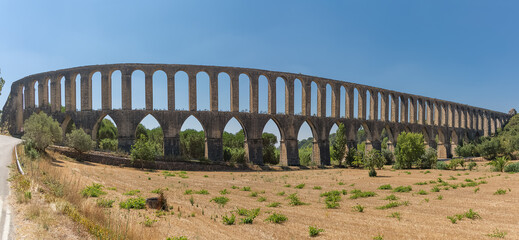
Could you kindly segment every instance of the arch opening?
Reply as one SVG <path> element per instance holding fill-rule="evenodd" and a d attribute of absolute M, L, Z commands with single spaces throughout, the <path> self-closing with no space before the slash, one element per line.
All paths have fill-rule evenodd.
<path fill-rule="evenodd" d="M 250 108 L 250 80 L 248 76 L 248 75 L 242 73 L 242 74 L 239 75 L 239 111 L 242 112 L 248 112 Z"/>
<path fill-rule="evenodd" d="M 178 110 L 189 110 L 189 78 L 186 72 L 182 71 L 179 71 L 175 73 L 175 109 Z"/>
<path fill-rule="evenodd" d="M 231 97 L 230 90 L 230 77 L 227 73 L 223 72 L 222 72 L 218 74 L 218 110 L 221 111 L 230 111 L 230 95 Z"/>
<path fill-rule="evenodd" d="M 201 159 L 205 158 L 205 141 L 206 141 L 204 128 L 203 127 L 197 118 L 192 115 L 186 119 L 182 125 L 180 133 L 180 140 L 181 152 L 182 156 L 188 159 Z"/>
<path fill-rule="evenodd" d="M 316 164 L 315 160 L 314 159 L 313 149 L 314 147 L 315 137 L 312 130 L 307 121 L 306 121 L 300 126 L 298 134 L 298 152 L 300 165 L 305 166 L 315 166 Z"/>
<path fill-rule="evenodd" d="M 313 81 L 311 83 L 311 114 L 312 116 L 316 116 L 317 115 L 318 97 L 317 98 L 318 94 L 317 92 L 318 90 L 317 84 Z"/>
<path fill-rule="evenodd" d="M 244 128 L 241 124 L 237 119 L 233 117 L 227 123 L 224 130 L 222 137 L 223 143 L 223 153 L 224 161 L 228 162 L 237 163 L 246 163 L 247 157 L 245 152 L 245 148 L 244 144 L 246 140 Z"/>
<path fill-rule="evenodd" d="M 164 136 L 162 128 L 156 118 L 152 115 L 148 113 L 141 121 L 137 126 L 135 130 L 135 137 L 136 141 L 145 141 L 151 144 L 156 152 L 159 156 L 164 156 Z"/>
<path fill-rule="evenodd" d="M 301 81 L 300 80 L 296 78 L 294 81 L 294 114 L 297 115 L 301 115 L 303 114 L 302 103 L 304 100 L 303 98 L 302 100 L 303 93 L 302 95 L 303 90 Z"/>
<path fill-rule="evenodd" d="M 121 87 L 122 81 L 122 74 L 120 70 L 115 70 L 117 71 L 112 72 L 111 76 L 112 92 L 112 109 L 122 109 L 122 85 Z"/>
<path fill-rule="evenodd" d="M 65 89 L 65 77 L 62 77 L 59 82 L 56 83 L 59 84 L 60 84 L 60 93 L 58 94 L 61 94 L 61 101 L 59 107 L 60 105 L 60 110 L 61 112 L 65 112 L 66 103 L 65 94 L 66 96 Z"/>
<path fill-rule="evenodd" d="M 325 116 L 328 117 L 330 117 L 332 112 L 332 88 L 330 84 L 326 84 L 326 91 L 325 89 L 326 97 L 326 112 Z"/>
<path fill-rule="evenodd" d="M 209 75 L 205 72 L 198 72 L 196 76 L 196 82 L 197 100 L 196 98 L 197 106 L 197 110 L 202 111 L 209 111 L 210 107 L 210 80 Z"/>
<path fill-rule="evenodd" d="M 131 78 L 131 95 L 132 109 L 136 110 L 136 109 L 140 110 L 145 109 L 145 103 L 146 105 L 145 99 L 146 95 L 145 90 L 145 73 L 140 70 L 136 70 L 132 73 Z"/>
<path fill-rule="evenodd" d="M 285 83 L 285 79 L 278 77 L 276 80 L 276 104 L 277 114 L 285 114 L 285 101 L 286 93 L 285 95 L 286 88 Z"/>
<path fill-rule="evenodd" d="M 261 75 L 258 79 L 258 109 L 259 113 L 264 113 L 262 114 L 268 113 L 268 88 L 269 86 L 267 78 L 263 75 Z"/>
<path fill-rule="evenodd" d="M 92 102 L 92 110 L 100 110 L 102 107 L 102 91 L 101 74 L 100 72 L 96 72 L 91 76 L 92 90 L 91 94 Z"/>
<path fill-rule="evenodd" d="M 271 118 L 265 125 L 263 129 L 262 136 L 262 144 L 263 149 L 262 151 L 264 164 L 275 165 L 280 164 L 280 140 L 282 139 L 281 132 L 276 122 Z"/>
<path fill-rule="evenodd" d="M 168 88 L 167 83 L 167 75 L 164 71 L 160 70 L 154 72 L 152 79 L 153 85 L 152 90 L 153 88 L 153 109 L 156 110 L 164 110 L 168 109 L 168 96 L 167 92 Z"/>
<path fill-rule="evenodd" d="M 79 74 L 77 74 L 75 78 L 76 92 L 76 109 L 77 111 L 81 111 L 81 75 Z"/>
<path fill-rule="evenodd" d="M 346 90 L 344 86 L 341 86 L 340 89 L 340 97 L 341 95 L 339 102 L 340 100 L 340 116 L 341 118 L 345 118 L 346 114 L 345 112 L 346 106 Z"/>
<path fill-rule="evenodd" d="M 118 151 L 118 128 L 115 122 L 109 115 L 106 115 L 100 119 L 92 131 L 93 135 L 93 139 L 97 141 L 96 142 L 98 148 L 104 151 Z"/>
<path fill-rule="evenodd" d="M 38 88 L 38 81 L 35 81 L 33 86 L 34 96 L 34 97 L 35 102 L 34 105 L 37 109 L 41 104 L 39 101 Z"/>

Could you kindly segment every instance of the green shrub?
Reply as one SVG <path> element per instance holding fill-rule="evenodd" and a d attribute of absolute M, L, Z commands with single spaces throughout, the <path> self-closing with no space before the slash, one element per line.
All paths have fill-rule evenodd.
<path fill-rule="evenodd" d="M 403 132 L 398 136 L 397 143 L 395 154 L 396 158 L 395 168 L 400 169 L 411 169 L 412 165 L 417 163 L 425 152 L 424 138 L 422 134 L 419 133 Z"/>
<path fill-rule="evenodd" d="M 227 217 L 227 215 L 223 216 L 222 219 L 223 223 L 226 225 L 231 225 L 235 224 L 235 215 L 233 214 L 232 213 L 230 217 Z"/>
<path fill-rule="evenodd" d="M 506 238 L 504 237 L 508 234 L 507 233 L 506 231 L 500 231 L 500 230 L 496 228 L 493 232 L 494 233 L 488 234 L 487 235 L 487 236 L 495 238 Z"/>
<path fill-rule="evenodd" d="M 476 164 L 474 161 L 470 161 L 472 162 L 469 162 L 468 167 L 469 171 L 470 171 L 474 170 L 477 166 L 477 162 Z"/>
<path fill-rule="evenodd" d="M 59 123 L 50 116 L 48 116 L 42 111 L 39 113 L 33 113 L 24 123 L 24 134 L 22 138 L 25 142 L 31 142 L 34 146 L 39 152 L 43 152 L 49 145 L 61 143 L 62 139 L 62 130 Z"/>
<path fill-rule="evenodd" d="M 226 197 L 221 196 L 219 197 L 215 197 L 210 200 L 210 202 L 214 202 L 220 205 L 221 206 L 223 206 L 230 200 Z"/>
<path fill-rule="evenodd" d="M 408 192 L 412 191 L 412 187 L 410 186 L 400 186 L 398 187 L 394 189 L 393 188 L 393 192 Z"/>
<path fill-rule="evenodd" d="M 473 157 L 477 155 L 478 155 L 478 153 L 475 145 L 471 143 L 467 143 L 459 145 L 455 148 L 455 152 L 457 156 L 464 157 Z"/>
<path fill-rule="evenodd" d="M 229 194 L 230 192 L 226 189 L 224 189 L 218 192 L 222 195 Z"/>
<path fill-rule="evenodd" d="M 131 150 L 130 152 L 132 164 L 139 160 L 142 161 L 146 162 L 155 161 L 156 157 L 157 157 L 161 154 L 161 150 L 162 146 L 159 145 L 152 141 L 148 141 L 148 140 L 144 135 L 140 135 L 142 136 L 136 141 L 134 145 L 131 146 Z"/>
<path fill-rule="evenodd" d="M 374 170 L 375 168 L 380 169 L 384 166 L 384 164 L 386 161 L 381 155 L 379 151 L 375 149 L 373 149 L 369 151 L 364 155 L 363 163 L 364 167 L 365 167 L 371 170 Z M 376 176 L 376 171 L 374 176 L 369 175 L 372 177 Z"/>
<path fill-rule="evenodd" d="M 306 205 L 308 204 L 303 202 L 298 198 L 297 193 L 292 193 L 294 194 L 291 194 L 286 198 L 290 200 L 289 205 L 293 206 Z"/>
<path fill-rule="evenodd" d="M 97 206 L 106 208 L 110 208 L 112 207 L 114 202 L 116 201 L 114 200 L 106 199 L 102 199 L 102 198 L 97 200 Z"/>
<path fill-rule="evenodd" d="M 501 150 L 501 145 L 500 140 L 496 138 L 491 138 L 493 139 L 486 139 L 481 143 L 477 146 L 477 150 L 478 154 L 488 160 L 490 160 L 495 159 Z"/>
<path fill-rule="evenodd" d="M 117 151 L 118 147 L 118 140 L 116 139 L 104 138 L 99 141 L 99 148 L 103 150 L 116 151 Z"/>
<path fill-rule="evenodd" d="M 472 219 L 473 220 L 477 219 L 481 219 L 480 215 L 476 212 L 471 209 L 468 210 L 470 211 L 468 211 L 464 214 L 466 218 Z"/>
<path fill-rule="evenodd" d="M 388 149 L 382 149 L 380 153 L 381 153 L 381 155 L 385 160 L 385 164 L 388 165 L 392 165 L 394 162 L 394 156 L 393 152 Z"/>
<path fill-rule="evenodd" d="M 376 177 L 377 175 L 377 173 L 375 169 L 373 168 L 371 168 L 368 174 L 370 178 L 371 177 Z"/>
<path fill-rule="evenodd" d="M 438 161 L 436 164 L 436 169 L 443 170 L 448 170 L 449 168 L 448 164 L 442 161 Z"/>
<path fill-rule="evenodd" d="M 66 145 L 74 149 L 79 153 L 81 154 L 85 152 L 87 152 L 91 150 L 95 147 L 95 141 L 91 140 L 91 136 L 85 133 L 83 129 L 75 129 L 70 133 L 66 134 Z"/>
<path fill-rule="evenodd" d="M 282 204 L 278 202 L 273 202 L 269 204 L 268 203 L 267 207 L 278 207 Z"/>
<path fill-rule="evenodd" d="M 305 187 L 305 185 L 303 182 L 302 184 L 296 185 L 295 188 L 297 189 L 301 189 Z"/>
<path fill-rule="evenodd" d="M 515 173 L 519 172 L 519 162 L 515 162 L 515 163 L 508 164 L 504 167 L 504 171 L 507 172 L 511 172 Z"/>
<path fill-rule="evenodd" d="M 396 207 L 404 205 L 406 206 L 410 204 L 409 203 L 408 201 L 396 202 L 398 201 L 392 201 L 387 204 L 382 206 L 376 207 L 376 209 L 378 209 L 382 210 Z"/>
<path fill-rule="evenodd" d="M 496 195 L 502 195 L 506 194 L 506 190 L 504 189 L 499 189 L 493 194 Z"/>
<path fill-rule="evenodd" d="M 424 153 L 418 160 L 416 164 L 418 168 L 425 169 L 430 169 L 436 166 L 437 160 L 437 151 L 433 148 L 427 148 Z"/>
<path fill-rule="evenodd" d="M 106 192 L 102 191 L 103 185 L 95 183 L 94 183 L 90 186 L 88 186 L 81 191 L 81 195 L 84 197 L 98 197 L 102 195 L 106 194 Z"/>
<path fill-rule="evenodd" d="M 313 189 L 316 190 L 320 190 L 323 188 L 320 186 L 314 186 Z"/>
<path fill-rule="evenodd" d="M 141 197 L 136 197 L 138 198 L 130 198 L 125 201 L 120 202 L 119 204 L 120 208 L 127 209 L 144 209 L 146 205 L 145 200 L 145 199 Z"/>
<path fill-rule="evenodd" d="M 201 190 L 194 192 L 197 194 L 204 195 L 208 195 L 209 194 L 208 190 L 204 189 L 201 189 Z"/>
<path fill-rule="evenodd" d="M 362 212 L 364 212 L 364 209 L 365 207 L 359 204 L 356 205 L 352 207 L 353 211 Z"/>
<path fill-rule="evenodd" d="M 440 192 L 440 190 L 438 186 L 434 186 L 431 190 L 431 192 Z"/>
<path fill-rule="evenodd" d="M 399 212 L 395 212 L 391 213 L 388 217 L 395 218 L 399 220 L 401 219 L 401 216 Z"/>
<path fill-rule="evenodd" d="M 365 198 L 369 197 L 373 197 L 377 195 L 376 193 L 369 191 L 364 192 L 360 191 L 359 192 L 355 192 L 354 194 L 350 196 L 350 199 Z"/>
<path fill-rule="evenodd" d="M 176 237 L 169 237 L 165 240 L 188 240 L 188 238 L 184 236 L 180 236 Z"/>
<path fill-rule="evenodd" d="M 427 195 L 428 193 L 424 190 L 419 190 L 418 193 L 420 195 Z"/>
<path fill-rule="evenodd" d="M 279 224 L 284 222 L 288 220 L 288 219 L 285 215 L 278 213 L 272 213 L 268 218 L 264 220 L 273 223 Z"/>
<path fill-rule="evenodd" d="M 392 188 L 393 187 L 389 184 L 384 184 L 386 185 L 382 185 L 377 188 L 380 190 L 391 190 Z"/>
<path fill-rule="evenodd" d="M 324 230 L 313 226 L 309 226 L 309 236 L 312 237 L 318 236 L 321 232 L 324 232 Z"/>
<path fill-rule="evenodd" d="M 240 190 L 245 191 L 251 191 L 251 188 L 249 186 L 245 186 Z"/>
<path fill-rule="evenodd" d="M 383 199 L 386 200 L 396 200 L 400 199 L 393 194 L 387 196 Z"/>
<path fill-rule="evenodd" d="M 506 156 L 501 156 L 503 157 L 498 157 L 487 164 L 492 166 L 492 170 L 498 172 L 503 172 L 509 160 Z"/>
<path fill-rule="evenodd" d="M 140 193 L 140 190 L 130 190 L 130 191 L 123 193 L 123 195 L 132 196 L 136 195 L 136 194 Z"/>

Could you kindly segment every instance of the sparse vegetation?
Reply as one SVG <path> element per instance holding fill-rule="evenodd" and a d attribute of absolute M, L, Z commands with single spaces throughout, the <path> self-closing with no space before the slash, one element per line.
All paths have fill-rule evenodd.
<path fill-rule="evenodd" d="M 321 232 L 324 232 L 324 229 L 321 229 L 313 226 L 309 226 L 309 236 L 312 237 L 318 236 Z"/>
<path fill-rule="evenodd" d="M 130 198 L 125 201 L 121 201 L 119 204 L 120 207 L 124 209 L 144 209 L 146 205 L 145 200 L 145 199 L 141 197 L 136 197 L 138 198 Z"/>
<path fill-rule="evenodd" d="M 223 206 L 230 200 L 226 197 L 221 196 L 219 197 L 215 197 L 210 200 L 212 202 L 214 202 L 220 205 L 221 206 Z"/>
<path fill-rule="evenodd" d="M 285 215 L 278 213 L 273 213 L 264 221 L 267 221 L 273 223 L 279 224 L 284 222 L 288 220 L 288 219 Z"/>
<path fill-rule="evenodd" d="M 393 192 L 408 192 L 412 191 L 412 187 L 410 186 L 399 186 L 395 188 L 394 187 Z"/>
<path fill-rule="evenodd" d="M 106 194 L 106 192 L 102 191 L 103 185 L 95 183 L 94 183 L 90 186 L 88 186 L 80 192 L 83 197 L 98 197 L 102 195 Z"/>

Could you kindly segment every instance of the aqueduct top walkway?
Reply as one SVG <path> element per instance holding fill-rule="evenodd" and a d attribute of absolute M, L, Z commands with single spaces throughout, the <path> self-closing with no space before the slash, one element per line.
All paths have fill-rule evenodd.
<path fill-rule="evenodd" d="M 494 134 L 510 118 L 507 114 L 463 104 L 353 83 L 298 74 L 245 68 L 210 66 L 166 64 L 110 64 L 78 67 L 35 74 L 22 78 L 12 84 L 10 95 L 4 107 L 3 121 L 8 123 L 10 134 L 23 135 L 23 122 L 34 112 L 43 111 L 57 119 L 64 129 L 72 121 L 95 139 L 99 123 L 107 115 L 111 116 L 118 128 L 119 149 L 129 150 L 134 140 L 136 127 L 144 117 L 150 114 L 156 118 L 164 131 L 164 148 L 166 156 L 180 156 L 180 129 L 184 121 L 190 116 L 196 117 L 204 127 L 206 138 L 206 158 L 216 161 L 221 160 L 223 155 L 222 133 L 230 118 L 236 118 L 244 130 L 246 155 L 250 162 L 263 164 L 261 136 L 265 125 L 271 118 L 280 130 L 281 163 L 287 165 L 299 165 L 297 137 L 299 129 L 304 122 L 308 123 L 314 136 L 313 151 L 313 160 L 320 165 L 330 164 L 329 133 L 334 124 L 343 123 L 347 129 L 349 142 L 347 147 L 356 147 L 355 135 L 361 125 L 367 132 L 367 148 L 380 148 L 383 128 L 389 135 L 389 148 L 393 147 L 400 132 L 405 131 L 420 132 L 424 134 L 426 144 L 437 149 L 440 158 L 450 157 L 458 141 Z M 153 102 L 153 73 L 163 71 L 167 76 L 167 110 L 155 110 Z M 145 73 L 145 109 L 132 109 L 132 73 L 139 70 Z M 175 77 L 178 72 L 187 73 L 189 104 L 189 110 L 175 110 Z M 226 74 L 230 79 L 230 111 L 219 111 L 218 81 L 220 74 Z M 112 109 L 112 73 L 120 70 L 122 109 Z M 92 75 L 101 73 L 101 110 L 92 110 Z M 209 87 L 210 110 L 205 111 L 197 110 L 197 87 Z M 298 80 L 301 85 L 301 113 L 294 115 L 294 85 Z M 268 83 L 268 99 L 259 99 L 258 81 L 265 78 Z M 249 112 L 239 112 L 239 94 L 249 94 Z M 285 99 L 276 99 L 276 82 L 280 77 L 285 85 Z M 243 73 L 249 80 L 249 92 L 239 92 L 239 78 Z M 197 86 L 197 75 L 201 71 L 209 76 L 209 86 Z M 285 112 L 281 114 L 276 112 L 276 100 L 285 103 Z M 260 113 L 258 107 L 260 101 L 268 102 L 268 112 Z M 326 108 L 327 94 L 331 94 L 331 112 L 327 114 Z M 61 110 L 61 93 L 63 87 L 65 94 L 65 111 Z M 317 86 L 317 99 L 311 99 L 312 83 Z M 76 103 L 76 87 L 80 84 L 80 103 Z M 313 101 L 317 101 L 317 113 L 312 115 L 311 106 Z M 355 103 L 358 114 L 354 115 Z M 345 109 L 341 117 L 341 107 Z M 35 100 L 36 90 L 39 98 Z"/>

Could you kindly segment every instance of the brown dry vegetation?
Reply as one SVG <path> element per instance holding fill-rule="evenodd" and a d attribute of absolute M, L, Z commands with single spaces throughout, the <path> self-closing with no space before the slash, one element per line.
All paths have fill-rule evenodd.
<path fill-rule="evenodd" d="M 191 239 L 308 239 L 308 226 L 316 226 L 325 230 L 317 238 L 326 239 L 372 239 L 379 234 L 385 239 L 485 239 L 496 229 L 507 232 L 506 239 L 519 239 L 519 186 L 519 174 L 492 173 L 484 163 L 479 163 L 477 171 L 428 170 L 393 170 L 387 169 L 378 171 L 378 177 L 369 179 L 367 170 L 349 169 L 324 169 L 293 171 L 237 172 L 169 171 L 173 176 L 168 176 L 162 171 L 148 171 L 78 162 L 53 152 L 49 152 L 54 162 L 40 161 L 38 168 L 59 179 L 70 193 L 64 197 L 77 206 L 83 214 L 105 226 L 109 225 L 120 235 L 126 235 L 134 239 L 163 239 L 174 236 L 186 236 Z M 156 210 L 123 210 L 118 203 L 131 197 L 123 194 L 131 190 L 140 190 L 139 195 L 146 198 L 158 196 L 151 191 L 159 188 L 164 189 L 165 196 L 172 209 L 163 216 L 157 216 Z M 252 225 L 246 224 L 223 225 L 222 216 L 229 215 L 238 208 L 262 208 Z M 116 200 L 112 208 L 100 208 L 95 205 L 97 198 L 80 198 L 78 192 L 94 182 L 102 184 L 106 193 L 100 198 Z M 323 197 L 318 196 L 323 192 L 344 189 L 348 192 L 339 203 L 340 207 L 336 209 L 326 209 Z M 391 194 L 397 195 L 400 201 L 409 201 L 409 205 L 383 210 L 375 209 L 390 202 L 382 199 Z M 470 209 L 476 211 L 482 219 L 464 219 L 454 224 L 446 217 L 466 212 Z M 390 190 L 377 190 L 383 184 L 389 184 L 393 187 L 411 185 L 413 189 L 410 193 L 394 193 Z M 280 225 L 263 221 L 273 212 L 284 214 L 289 219 Z M 375 192 L 378 196 L 365 198 L 350 199 L 352 189 Z M 440 192 L 430 192 L 438 178 L 459 187 L 446 190 L 440 185 Z M 300 199 L 309 205 L 290 206 L 286 196 L 296 192 Z M 218 196 L 229 197 L 229 202 L 223 207 L 209 200 Z M 465 179 L 488 182 L 474 187 L 461 187 L 467 183 Z M 204 189 L 210 194 L 184 194 L 189 188 L 194 192 Z M 365 207 L 363 213 L 353 211 L 352 207 L 359 204 Z M 146 218 L 158 220 L 147 228 L 143 223 Z M 497 189 L 506 189 L 506 195 L 494 195 Z M 271 202 L 281 202 L 278 208 L 266 207 Z M 399 212 L 401 219 L 387 217 L 394 212 Z M 218 192 L 226 188 L 229 194 L 222 195 Z M 426 190 L 428 195 L 418 195 L 419 190 Z M 294 187 L 301 183 L 306 184 L 301 190 Z M 243 186 L 249 186 L 251 191 L 242 191 Z M 427 185 L 413 185 L 426 180 Z M 235 213 L 237 224 L 242 217 Z M 250 192 L 257 192 L 257 197 L 252 197 Z M 267 198 L 264 202 L 257 201 L 261 197 Z M 439 195 L 443 196 L 443 200 L 438 200 Z M 279 197 L 278 192 L 286 192 Z M 194 203 L 189 202 L 192 196 Z M 312 188 L 320 186 L 320 190 Z"/>

